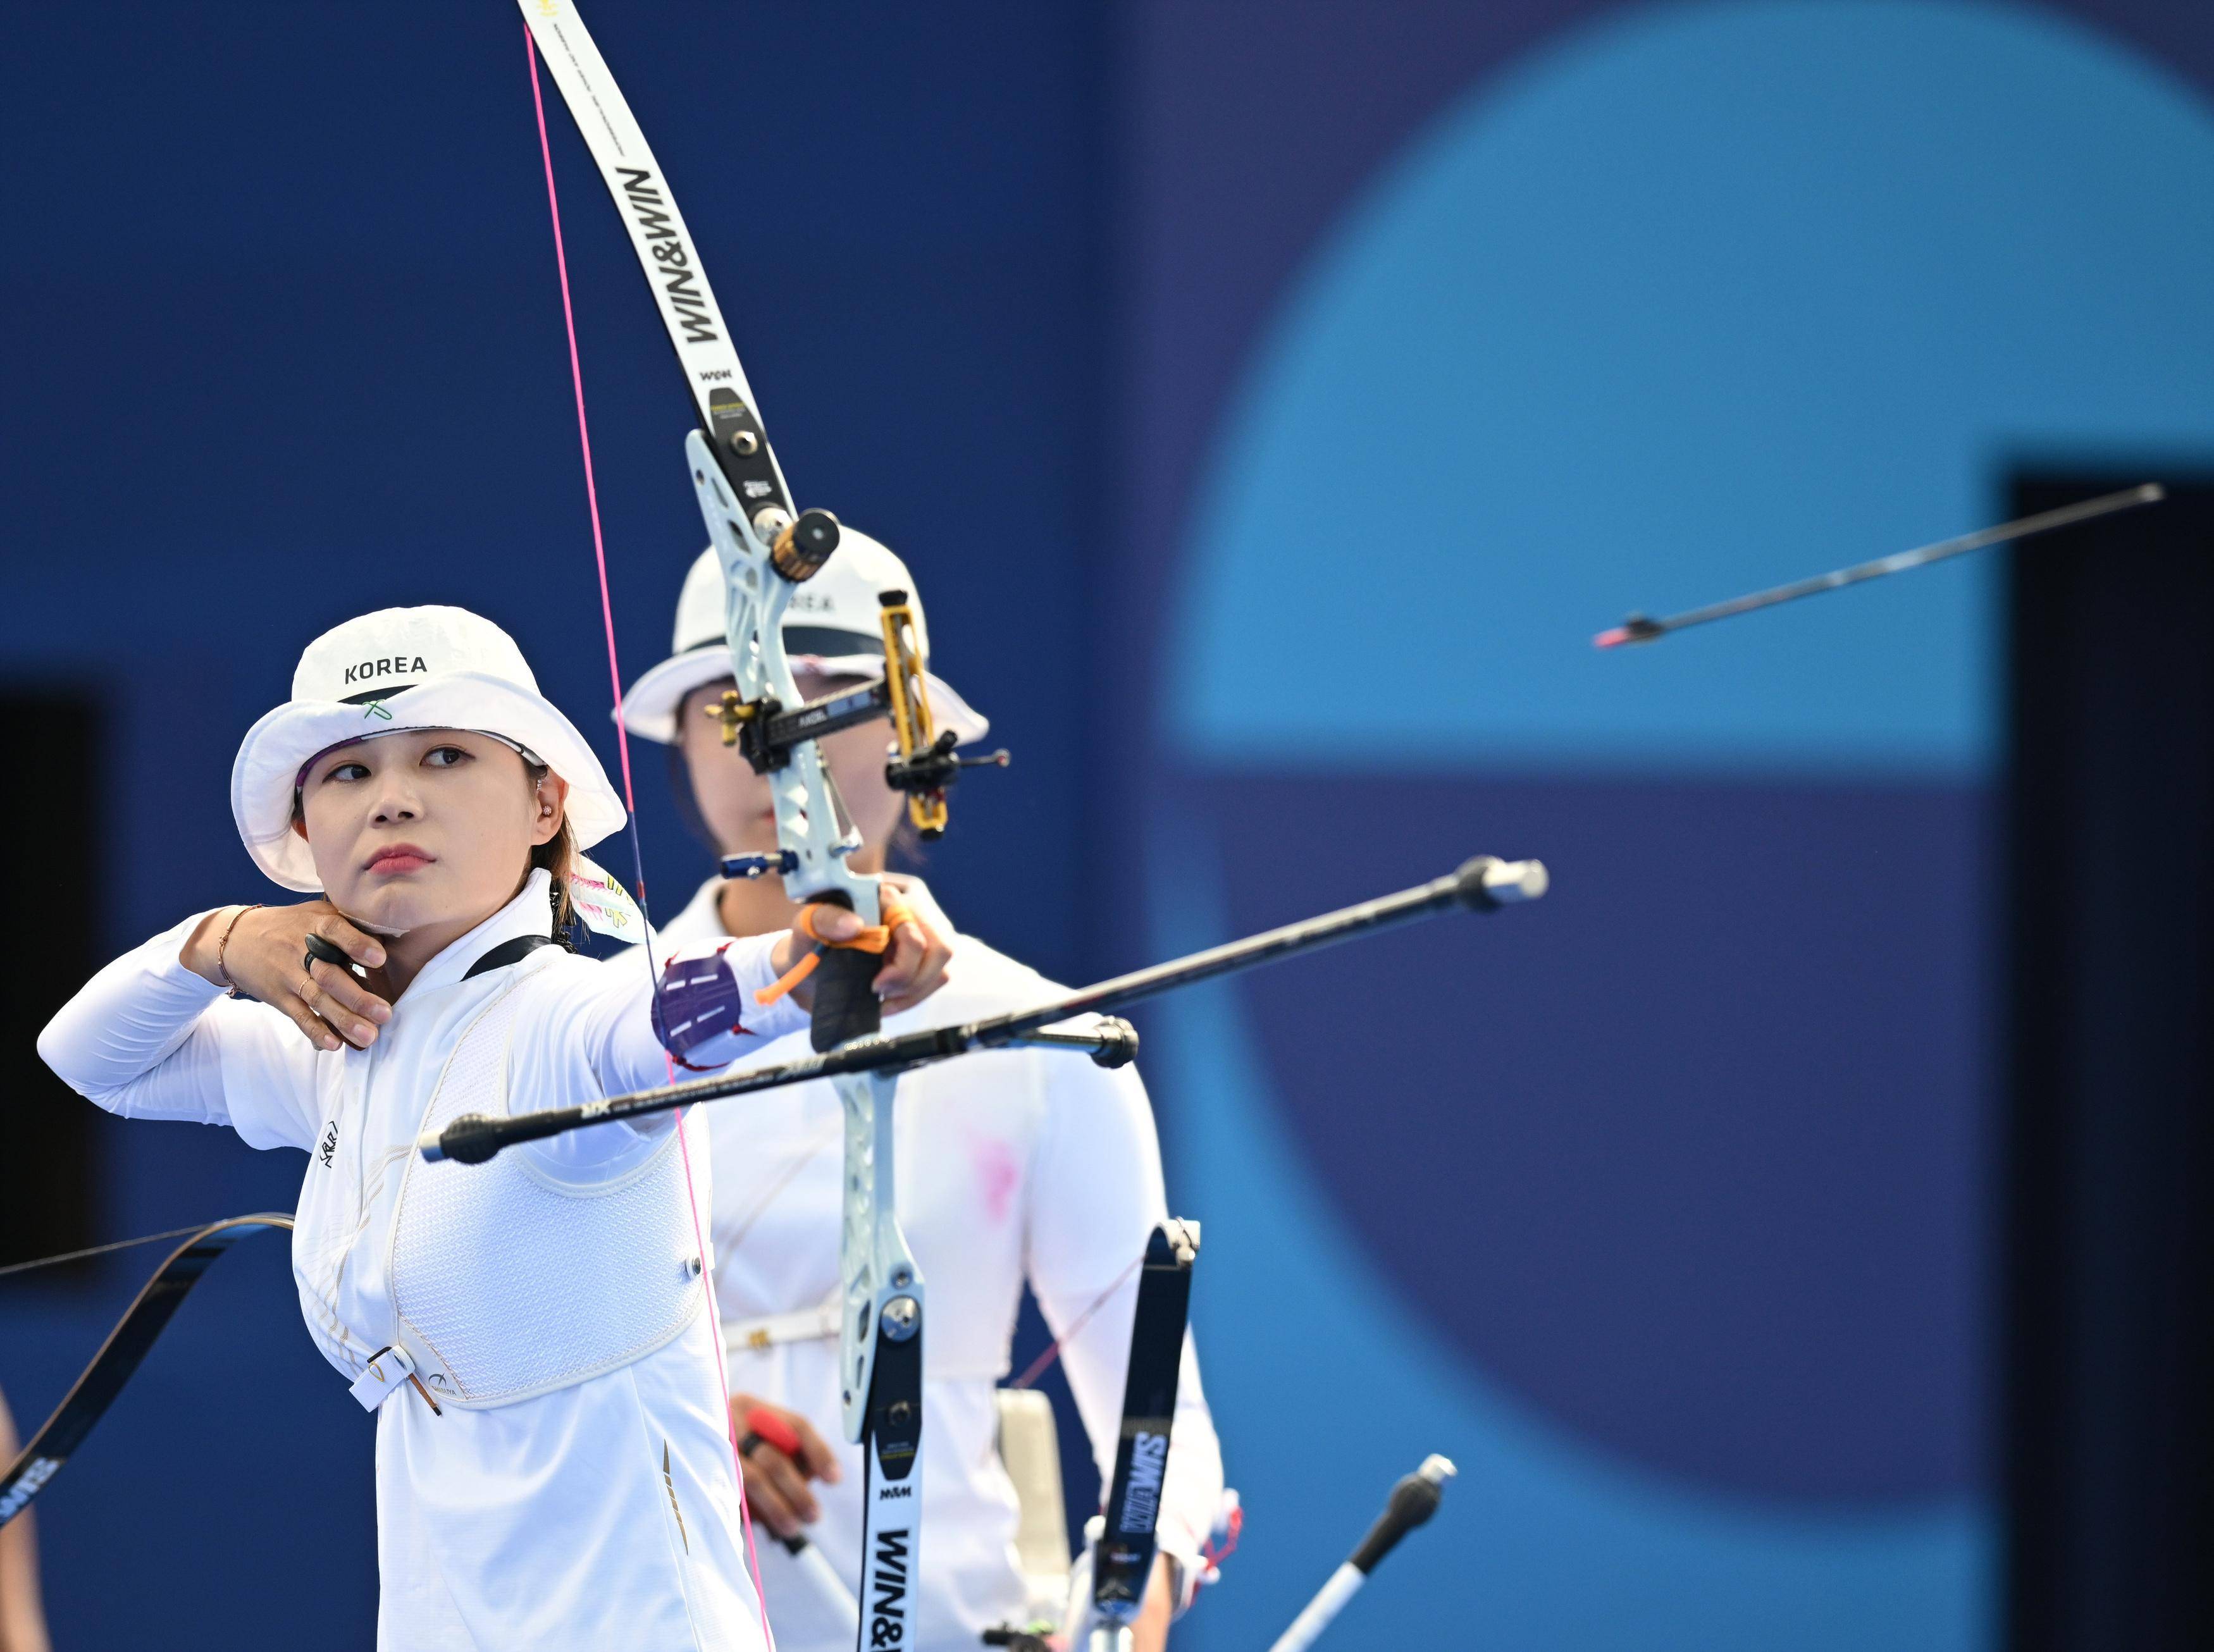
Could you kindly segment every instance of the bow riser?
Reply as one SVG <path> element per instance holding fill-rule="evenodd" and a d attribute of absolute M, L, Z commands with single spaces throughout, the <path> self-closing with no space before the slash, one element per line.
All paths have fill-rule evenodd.
<path fill-rule="evenodd" d="M 845 1190 L 841 1255 L 841 1300 L 840 1361 L 842 1420 L 849 1440 L 861 1438 L 884 1309 L 896 1295 L 906 1295 L 920 1312 L 920 1280 L 894 1215 L 892 1105 L 896 1080 L 885 1074 L 843 1075 L 834 1081 L 844 1113 Z M 796 585 L 778 570 L 770 548 L 733 504 L 702 435 L 695 431 L 687 437 L 686 450 L 704 521 L 725 575 L 727 632 L 740 707 L 797 706 L 801 697 L 782 639 L 782 622 Z M 867 924 L 880 917 L 877 881 L 852 872 L 848 857 L 861 844 L 815 741 L 796 743 L 764 775 L 772 789 L 786 891 L 796 902 L 840 897 Z M 831 952 L 818 974 L 876 967 L 869 955 Z M 869 997 L 850 1036 L 876 1031 Z M 820 831 L 816 823 L 832 823 L 833 832 Z M 846 1042 L 835 1035 L 817 1046 Z"/>
<path fill-rule="evenodd" d="M 772 703 L 783 711 L 803 703 L 782 639 L 783 619 L 796 586 L 776 566 L 774 554 L 743 511 L 736 507 L 706 437 L 696 430 L 687 436 L 686 453 L 702 517 L 725 578 L 727 637 L 741 709 Z M 847 859 L 861 844 L 815 740 L 792 745 L 764 774 L 772 789 L 786 892 L 799 902 L 831 894 L 872 925 L 878 918 L 877 880 L 852 872 Z"/>

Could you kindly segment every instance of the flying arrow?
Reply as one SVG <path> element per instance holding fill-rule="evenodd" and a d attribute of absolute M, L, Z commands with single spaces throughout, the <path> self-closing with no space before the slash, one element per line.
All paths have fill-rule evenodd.
<path fill-rule="evenodd" d="M 1674 632 L 1929 565 L 1993 545 L 2013 541 L 2162 500 L 2167 496 L 2161 484 L 2150 483 L 1976 531 L 1901 553 L 1658 619 L 1633 613 L 1624 624 L 1594 635 L 1593 646 L 1605 649 L 1650 641 Z"/>

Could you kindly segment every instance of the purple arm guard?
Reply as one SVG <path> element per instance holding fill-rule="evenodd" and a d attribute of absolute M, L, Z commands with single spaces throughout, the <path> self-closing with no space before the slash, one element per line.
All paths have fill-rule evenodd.
<path fill-rule="evenodd" d="M 664 968 L 652 1007 L 652 1024 L 657 1037 L 673 1059 L 687 1068 L 714 1070 L 730 1063 L 759 1039 L 743 1022 L 743 1015 L 753 1008 L 725 958 L 731 941 L 695 943 L 671 955 Z"/>

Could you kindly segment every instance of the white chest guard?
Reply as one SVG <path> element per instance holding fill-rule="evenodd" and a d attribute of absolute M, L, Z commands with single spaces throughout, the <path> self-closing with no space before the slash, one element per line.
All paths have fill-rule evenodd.
<path fill-rule="evenodd" d="M 632 1363 L 673 1340 L 701 1311 L 705 1301 L 682 1151 L 675 1131 L 629 1173 L 584 1185 L 560 1182 L 528 1152 L 507 1152 L 486 1164 L 428 1163 L 411 1153 L 394 1216 L 389 1270 L 398 1343 L 440 1403 L 485 1410 L 562 1388 Z M 422 1128 L 434 1131 L 464 1112 L 507 1113 L 511 1033 L 521 980 L 489 1003 L 456 1041 L 424 1118 Z"/>

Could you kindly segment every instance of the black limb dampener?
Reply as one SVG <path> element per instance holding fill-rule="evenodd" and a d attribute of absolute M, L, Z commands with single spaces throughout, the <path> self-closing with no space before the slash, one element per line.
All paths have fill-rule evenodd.
<path fill-rule="evenodd" d="M 841 529 L 835 517 L 827 511 L 810 508 L 776 535 L 771 547 L 772 563 L 779 573 L 795 584 L 805 582 L 822 568 L 841 542 Z"/>

